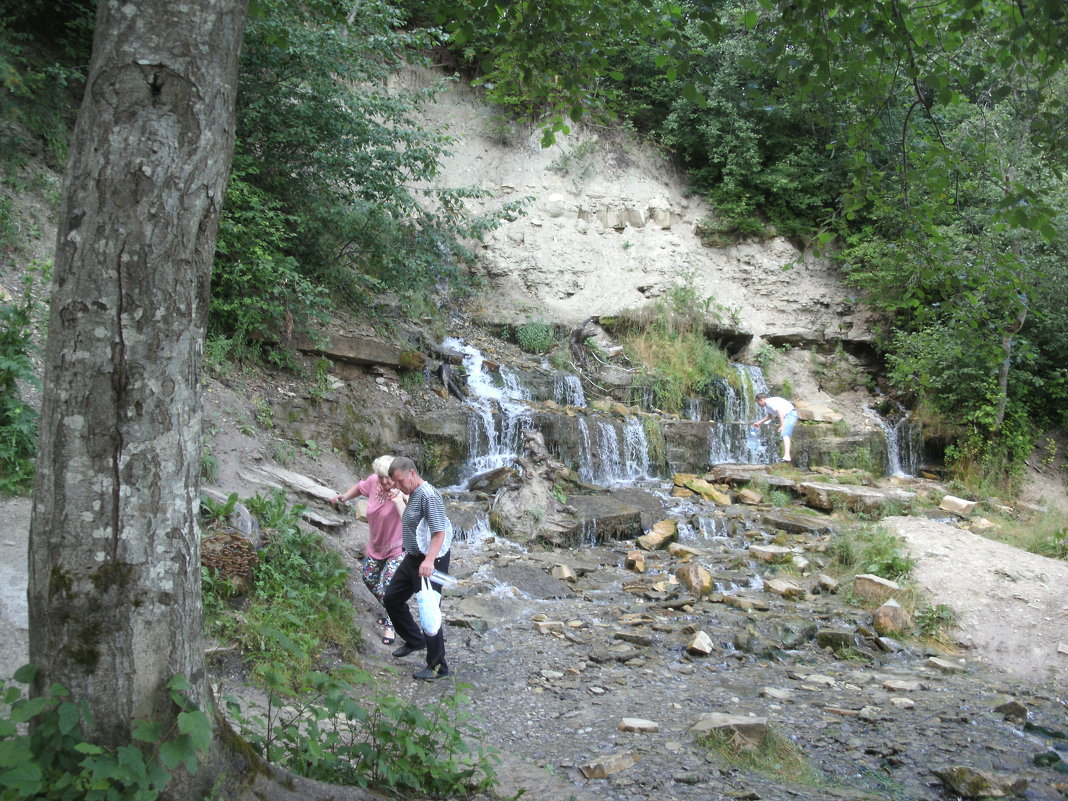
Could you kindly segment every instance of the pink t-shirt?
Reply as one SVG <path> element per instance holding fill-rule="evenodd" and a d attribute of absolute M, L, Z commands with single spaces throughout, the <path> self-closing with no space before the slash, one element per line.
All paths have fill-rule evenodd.
<path fill-rule="evenodd" d="M 358 494 L 368 497 L 367 517 L 370 530 L 370 534 L 365 553 L 367 557 L 382 560 L 402 555 L 402 528 L 401 517 L 393 501 L 389 499 L 388 493 L 382 489 L 377 475 L 373 474 L 357 484 Z"/>

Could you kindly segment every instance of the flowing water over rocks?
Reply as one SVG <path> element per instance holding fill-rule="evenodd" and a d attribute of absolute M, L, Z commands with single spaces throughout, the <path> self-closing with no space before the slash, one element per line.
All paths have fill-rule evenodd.
<path fill-rule="evenodd" d="M 861 591 L 825 575 L 834 518 L 754 505 L 724 506 L 694 495 L 677 499 L 679 478 L 644 490 L 660 499 L 663 516 L 648 508 L 634 538 L 600 539 L 592 546 L 556 549 L 518 544 L 470 523 L 467 538 L 455 544 L 452 573 L 462 580 L 443 602 L 452 678 L 429 685 L 409 680 L 420 659 L 393 660 L 384 646 L 373 645 L 367 665 L 396 672 L 395 689 L 424 704 L 456 682 L 467 684 L 487 741 L 502 752 L 503 798 L 523 788 L 529 799 L 679 799 L 946 799 L 970 796 L 947 788 L 934 771 L 952 768 L 1027 788 L 1021 797 L 1049 801 L 1066 797 L 1068 776 L 1055 768 L 1068 762 L 1068 701 L 1064 686 L 1020 682 L 956 654 L 926 649 L 919 641 L 879 635 L 871 611 L 879 602 L 857 603 Z M 754 719 L 793 742 L 819 774 L 807 783 L 732 767 L 699 743 L 693 727 L 709 712 Z M 806 484 L 754 465 L 723 465 L 707 478 L 720 482 L 764 481 Z"/>

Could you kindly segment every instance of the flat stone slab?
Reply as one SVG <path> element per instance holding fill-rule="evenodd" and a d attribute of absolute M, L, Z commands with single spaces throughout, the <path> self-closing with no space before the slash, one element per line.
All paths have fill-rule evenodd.
<path fill-rule="evenodd" d="M 838 509 L 845 509 L 852 512 L 871 513 L 881 513 L 889 506 L 896 504 L 910 505 L 916 497 L 916 493 L 894 488 L 883 489 L 851 485 L 843 485 L 818 482 L 802 482 L 796 485 L 808 506 L 827 511 Z"/>
<path fill-rule="evenodd" d="M 492 570 L 492 576 L 502 583 L 513 587 L 529 597 L 538 600 L 573 598 L 575 594 L 568 584 L 546 573 L 538 566 L 520 563 L 514 563 L 509 565 L 495 566 Z"/>

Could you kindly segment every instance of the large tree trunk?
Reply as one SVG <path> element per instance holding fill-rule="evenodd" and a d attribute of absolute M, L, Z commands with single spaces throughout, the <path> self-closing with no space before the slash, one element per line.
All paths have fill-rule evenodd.
<path fill-rule="evenodd" d="M 177 712 L 163 687 L 174 674 L 185 674 L 202 709 L 210 706 L 203 653 L 197 516 L 201 437 L 199 374 L 218 216 L 233 149 L 235 91 L 248 0 L 142 0 L 135 4 L 101 0 L 87 85 L 71 147 L 58 232 L 29 555 L 30 658 L 39 668 L 37 690 L 57 681 L 90 703 L 95 722 L 90 737 L 104 744 L 128 742 L 133 720 L 173 721 Z"/>

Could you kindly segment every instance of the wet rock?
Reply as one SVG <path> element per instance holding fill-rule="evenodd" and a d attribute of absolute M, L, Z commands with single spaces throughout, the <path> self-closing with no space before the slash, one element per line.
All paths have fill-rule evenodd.
<path fill-rule="evenodd" d="M 817 585 L 822 592 L 831 593 L 837 593 L 839 589 L 839 582 L 832 577 L 820 573 L 817 577 Z"/>
<path fill-rule="evenodd" d="M 670 542 L 674 541 L 677 537 L 677 521 L 671 519 L 661 521 L 655 524 L 648 533 L 637 538 L 638 545 L 648 551 L 657 550 L 663 548 Z"/>
<path fill-rule="evenodd" d="M 691 639 L 686 647 L 687 652 L 695 655 L 706 656 L 712 653 L 714 649 L 714 645 L 710 637 L 703 631 L 698 631 Z"/>
<path fill-rule="evenodd" d="M 832 628 L 823 628 L 816 631 L 816 642 L 821 647 L 830 648 L 835 651 L 850 648 L 859 644 L 858 637 L 854 629 Z"/>
<path fill-rule="evenodd" d="M 753 558 L 766 563 L 781 563 L 787 561 L 790 557 L 792 553 L 791 549 L 783 546 L 773 545 L 753 545 L 748 548 L 749 555 Z"/>
<path fill-rule="evenodd" d="M 603 778 L 631 767 L 639 761 L 638 755 L 630 750 L 594 760 L 578 767 L 586 779 Z"/>
<path fill-rule="evenodd" d="M 886 635 L 900 633 L 911 627 L 911 621 L 905 610 L 896 600 L 891 598 L 885 602 L 873 613 L 873 627 L 881 635 Z"/>
<path fill-rule="evenodd" d="M 613 633 L 613 639 L 623 641 L 638 646 L 647 648 L 653 646 L 653 636 L 631 631 L 621 631 Z"/>
<path fill-rule="evenodd" d="M 978 769 L 962 765 L 954 765 L 935 769 L 931 771 L 951 790 L 964 798 L 997 798 L 1023 795 L 1030 783 L 1026 778 L 1010 774 Z"/>
<path fill-rule="evenodd" d="M 660 729 L 659 724 L 653 721 L 639 718 L 623 718 L 618 727 L 621 731 L 640 733 L 657 733 Z"/>
<path fill-rule="evenodd" d="M 569 519 L 560 525 L 559 531 L 553 538 L 553 544 L 576 547 L 593 542 L 597 543 L 609 540 L 626 540 L 640 535 L 642 530 L 642 510 L 622 494 L 601 494 L 597 495 L 569 495 L 566 503 L 573 511 Z"/>
<path fill-rule="evenodd" d="M 712 734 L 721 734 L 736 735 L 747 743 L 754 746 L 761 746 L 766 740 L 768 724 L 767 718 L 763 717 L 747 716 L 713 712 L 702 714 L 690 730 L 694 734 L 699 737 Z"/>
<path fill-rule="evenodd" d="M 883 682 L 882 686 L 886 689 L 897 692 L 916 692 L 925 689 L 925 685 L 921 682 L 917 680 L 909 680 L 891 679 Z"/>
<path fill-rule="evenodd" d="M 713 581 L 712 574 L 705 568 L 697 564 L 692 563 L 681 566 L 676 570 L 675 575 L 681 585 L 687 587 L 695 596 L 700 597 L 711 592 L 713 588 Z"/>
<path fill-rule="evenodd" d="M 766 611 L 770 609 L 768 602 L 764 599 L 746 595 L 737 594 L 724 596 L 724 602 L 729 606 L 746 612 L 753 611 Z"/>
<path fill-rule="evenodd" d="M 707 555 L 704 550 L 676 542 L 673 542 L 668 545 L 667 550 L 669 554 L 677 558 L 686 560 Z"/>
<path fill-rule="evenodd" d="M 542 600 L 574 597 L 574 590 L 562 581 L 547 574 L 538 566 L 527 563 L 515 563 L 504 565 L 497 565 L 492 568 L 492 575 L 503 584 L 510 585 L 522 593 L 532 598 Z"/>
<path fill-rule="evenodd" d="M 761 513 L 761 519 L 764 527 L 773 530 L 780 530 L 790 534 L 805 535 L 823 535 L 830 534 L 833 530 L 832 525 L 819 517 L 799 514 L 778 510 L 769 510 Z"/>
<path fill-rule="evenodd" d="M 929 657 L 925 663 L 926 665 L 947 674 L 965 673 L 966 669 L 965 665 L 955 662 L 950 661 L 937 657 Z"/>
<path fill-rule="evenodd" d="M 1017 700 L 1013 699 L 1002 703 L 994 707 L 994 711 L 1003 715 L 1005 720 L 1016 722 L 1022 722 L 1028 719 L 1028 711 L 1026 705 Z"/>
<path fill-rule="evenodd" d="M 641 551 L 633 550 L 628 552 L 625 558 L 625 567 L 638 573 L 644 573 L 646 570 L 645 556 Z"/>
<path fill-rule="evenodd" d="M 859 574 L 853 578 L 853 594 L 859 599 L 866 602 L 882 602 L 901 590 L 900 584 L 873 574 Z"/>
<path fill-rule="evenodd" d="M 577 577 L 573 570 L 567 565 L 556 565 L 552 567 L 551 572 L 552 577 L 561 581 L 573 582 L 577 580 Z"/>
<path fill-rule="evenodd" d="M 780 577 L 776 577 L 765 581 L 765 590 L 772 593 L 779 595 L 785 598 L 798 598 L 806 596 L 805 590 L 796 582 L 791 579 Z"/>
<path fill-rule="evenodd" d="M 759 692 L 760 696 L 774 700 L 781 701 L 789 701 L 794 699 L 795 695 L 794 691 L 784 688 L 762 687 Z"/>
<path fill-rule="evenodd" d="M 535 621 L 533 625 L 536 632 L 543 634 L 563 633 L 565 629 L 565 625 L 563 621 Z"/>
<path fill-rule="evenodd" d="M 703 479 L 695 478 L 686 482 L 684 486 L 688 489 L 696 493 L 704 499 L 715 503 L 722 506 L 729 506 L 731 502 L 730 496 Z"/>

